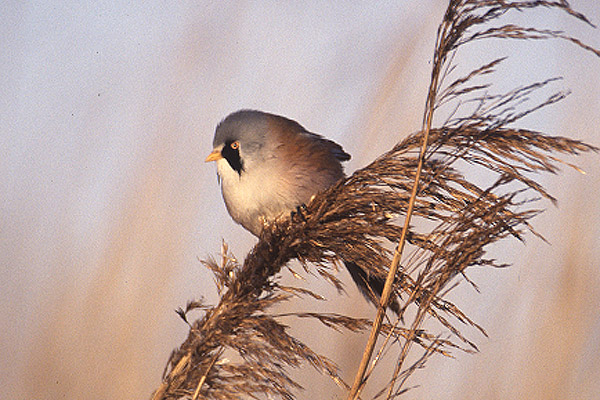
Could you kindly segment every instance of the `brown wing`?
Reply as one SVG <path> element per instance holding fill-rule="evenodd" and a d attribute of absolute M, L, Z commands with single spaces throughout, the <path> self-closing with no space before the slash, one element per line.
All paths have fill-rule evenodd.
<path fill-rule="evenodd" d="M 272 116 L 269 121 L 270 129 L 277 137 L 276 143 L 277 149 L 273 154 L 278 154 L 284 162 L 278 166 L 282 190 L 289 194 L 293 194 L 299 204 L 307 203 L 313 195 L 326 189 L 345 176 L 341 162 L 347 160 L 351 157 L 336 143 L 320 136 L 306 131 L 301 125 L 284 117 Z"/>

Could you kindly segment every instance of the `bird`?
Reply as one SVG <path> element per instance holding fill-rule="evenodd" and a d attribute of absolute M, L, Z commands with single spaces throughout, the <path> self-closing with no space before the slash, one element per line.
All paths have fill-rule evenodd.
<path fill-rule="evenodd" d="M 258 238 L 265 225 L 292 213 L 308 203 L 312 197 L 346 177 L 342 163 L 352 158 L 339 144 L 318 134 L 310 132 L 297 122 L 282 116 L 256 110 L 243 109 L 227 115 L 216 127 L 213 142 L 213 150 L 204 161 L 216 163 L 217 174 L 226 208 L 232 219 Z M 383 290 L 384 280 L 364 270 L 354 262 L 343 262 L 361 293 L 372 303 L 377 304 Z M 390 306 L 395 312 L 398 306 L 395 301 Z"/>

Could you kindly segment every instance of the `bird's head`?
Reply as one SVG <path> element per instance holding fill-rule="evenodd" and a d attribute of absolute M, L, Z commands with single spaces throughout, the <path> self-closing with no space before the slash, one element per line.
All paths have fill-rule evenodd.
<path fill-rule="evenodd" d="M 213 142 L 213 150 L 206 159 L 205 161 L 215 161 L 222 164 L 221 168 L 230 168 L 240 176 L 255 163 L 265 158 L 263 151 L 268 140 L 269 124 L 269 118 L 267 114 L 258 111 L 246 110 L 242 110 L 231 114 L 217 125 Z"/>

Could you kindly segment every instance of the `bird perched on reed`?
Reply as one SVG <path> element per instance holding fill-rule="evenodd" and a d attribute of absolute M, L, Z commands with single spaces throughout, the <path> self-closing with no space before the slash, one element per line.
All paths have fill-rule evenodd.
<path fill-rule="evenodd" d="M 258 238 L 265 224 L 290 215 L 309 202 L 313 196 L 345 177 L 342 163 L 352 158 L 340 145 L 317 134 L 309 132 L 297 122 L 281 116 L 253 110 L 241 110 L 231 114 L 219 123 L 216 129 L 213 142 L 213 150 L 205 160 L 215 162 L 223 196 L 227 209 L 232 218 Z M 374 304 L 378 301 L 384 286 L 384 280 L 362 269 L 354 263 L 345 261 L 344 264 L 363 295 Z M 396 312 L 397 302 L 389 306 Z"/>

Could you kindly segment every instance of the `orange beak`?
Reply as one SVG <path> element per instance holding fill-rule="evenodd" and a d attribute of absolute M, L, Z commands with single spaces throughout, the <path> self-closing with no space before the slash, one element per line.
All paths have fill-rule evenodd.
<path fill-rule="evenodd" d="M 220 151 L 216 149 L 212 151 L 205 160 L 205 162 L 217 161 L 218 160 L 223 159 L 223 157 Z"/>

